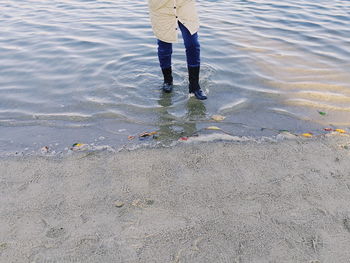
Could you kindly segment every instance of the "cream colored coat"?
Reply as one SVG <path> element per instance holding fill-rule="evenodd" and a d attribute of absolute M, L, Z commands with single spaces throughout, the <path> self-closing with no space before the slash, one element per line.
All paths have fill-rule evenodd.
<path fill-rule="evenodd" d="M 195 0 L 148 0 L 149 9 L 153 32 L 157 38 L 165 42 L 174 43 L 178 41 L 178 20 L 189 30 L 192 35 L 196 33 L 199 29 L 199 21 L 197 13 L 195 4 Z"/>

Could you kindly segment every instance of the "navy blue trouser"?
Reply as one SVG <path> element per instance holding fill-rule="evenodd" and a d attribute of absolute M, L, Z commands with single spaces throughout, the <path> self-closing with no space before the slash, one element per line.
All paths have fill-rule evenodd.
<path fill-rule="evenodd" d="M 192 35 L 186 27 L 182 23 L 178 22 L 179 27 L 181 31 L 184 43 L 186 50 L 187 63 L 188 67 L 196 67 L 200 66 L 200 45 L 198 39 L 198 32 Z M 171 67 L 172 45 L 172 43 L 165 42 L 158 39 L 158 54 L 160 65 L 162 69 Z"/>

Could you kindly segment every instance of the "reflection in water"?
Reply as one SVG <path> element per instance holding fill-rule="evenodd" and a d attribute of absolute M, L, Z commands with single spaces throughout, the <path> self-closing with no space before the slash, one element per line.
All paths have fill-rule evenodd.
<path fill-rule="evenodd" d="M 191 120 L 191 121 L 203 119 L 206 115 L 206 108 L 204 102 L 201 101 L 192 96 L 187 102 L 187 111 L 188 109 L 187 115 L 187 119 Z"/>
<path fill-rule="evenodd" d="M 31 0 L 27 1 L 0 1 L 0 22 L 0 151 L 28 148 L 35 149 L 55 143 L 59 144 L 62 148 L 75 142 L 110 144 L 117 147 L 129 142 L 126 136 L 140 133 L 146 130 L 161 130 L 163 139 L 170 140 L 191 134 L 208 124 L 202 118 L 219 114 L 227 117 L 217 125 L 231 133 L 247 136 L 265 136 L 261 131 L 255 132 L 247 127 L 265 127 L 277 130 L 289 130 L 296 133 L 311 132 L 318 133 L 331 125 L 350 130 L 350 62 L 349 0 L 326 1 L 292 0 L 279 1 L 275 0 L 206 0 L 198 1 L 201 24 L 200 35 L 202 46 L 201 54 L 202 60 L 200 80 L 210 97 L 204 104 L 187 97 L 185 81 L 187 77 L 183 44 L 174 45 L 173 63 L 175 80 L 180 80 L 179 88 L 173 95 L 163 94 L 159 97 L 158 83 L 161 78 L 157 56 L 157 45 L 151 29 L 146 1 L 85 1 L 78 0 L 50 1 Z M 244 123 L 239 128 L 231 123 Z"/>
<path fill-rule="evenodd" d="M 187 100 L 186 107 L 187 111 L 186 116 L 182 121 L 177 119 L 169 111 L 172 105 L 172 98 L 174 95 L 174 93 L 167 93 L 161 92 L 160 98 L 158 102 L 162 107 L 159 111 L 159 121 L 158 125 L 159 129 L 159 139 L 165 142 L 170 142 L 178 139 L 183 136 L 190 136 L 196 133 L 197 129 L 196 125 L 196 121 L 202 119 L 206 116 L 206 108 L 203 102 L 191 97 Z"/>

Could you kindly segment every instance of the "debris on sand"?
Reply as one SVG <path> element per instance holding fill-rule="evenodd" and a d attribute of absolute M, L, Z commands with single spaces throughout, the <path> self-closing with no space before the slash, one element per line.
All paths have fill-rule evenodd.
<path fill-rule="evenodd" d="M 119 201 L 115 201 L 114 206 L 118 208 L 120 208 L 124 206 L 124 202 L 117 200 Z"/>

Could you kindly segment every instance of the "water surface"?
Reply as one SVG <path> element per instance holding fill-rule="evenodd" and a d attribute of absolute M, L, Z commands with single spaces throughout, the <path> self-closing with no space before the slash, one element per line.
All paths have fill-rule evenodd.
<path fill-rule="evenodd" d="M 321 133 L 324 127 L 350 128 L 350 2 L 346 0 L 324 1 L 299 0 L 295 1 L 253 0 L 207 0 L 197 1 L 201 23 L 200 36 L 202 61 L 201 84 L 209 97 L 208 101 L 201 102 L 188 97 L 185 55 L 182 41 L 174 46 L 173 63 L 175 90 L 171 95 L 160 92 L 161 76 L 157 58 L 156 41 L 151 30 L 146 1 L 133 1 L 125 0 L 111 1 L 55 0 L 49 1 L 29 0 L 25 1 L 1 0 L 0 6 L 0 148 L 2 152 L 17 150 L 34 151 L 46 145 L 59 151 L 75 142 L 106 144 L 118 147 L 139 141 L 128 141 L 128 135 L 136 135 L 145 131 L 159 131 L 157 142 L 168 143 L 182 136 L 188 136 L 203 128 L 214 124 L 209 121 L 212 115 L 219 114 L 226 117 L 225 121 L 215 125 L 233 134 L 257 137 L 275 135 L 280 130 L 289 130 L 295 133 L 308 132 Z M 320 115 L 319 111 L 326 112 L 325 116 Z"/>

